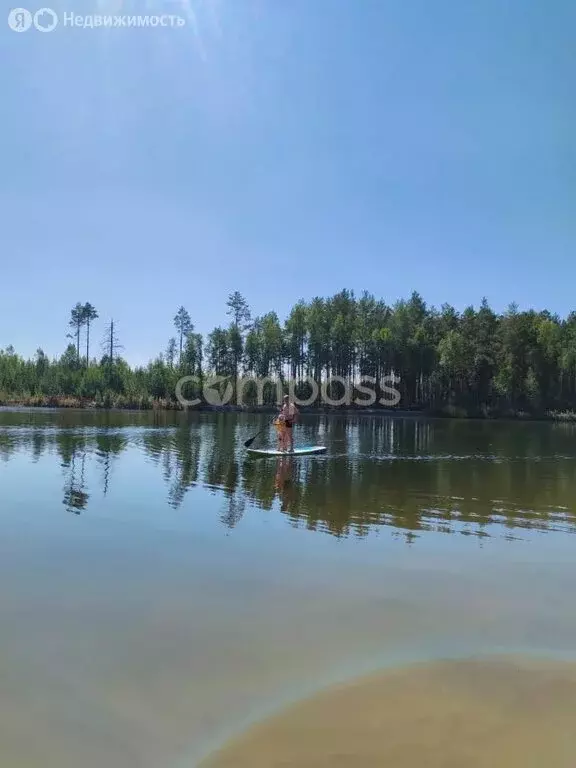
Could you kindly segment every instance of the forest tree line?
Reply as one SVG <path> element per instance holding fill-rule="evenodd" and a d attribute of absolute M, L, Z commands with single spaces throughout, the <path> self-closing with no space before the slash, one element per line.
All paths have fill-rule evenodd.
<path fill-rule="evenodd" d="M 0 403 L 73 404 L 79 400 L 106 407 L 177 407 L 176 384 L 184 375 L 196 378 L 185 397 L 202 396 L 202 382 L 211 376 L 236 377 L 242 376 L 301 381 L 308 377 L 319 383 L 335 375 L 359 384 L 363 377 L 373 377 L 378 392 L 387 376 L 399 376 L 400 409 L 418 409 L 464 415 L 489 415 L 576 411 L 576 311 L 563 318 L 546 311 L 521 311 L 512 303 L 504 313 L 493 312 L 486 300 L 461 312 L 446 303 L 440 309 L 427 305 L 418 292 L 391 305 L 365 291 L 359 298 L 347 289 L 331 297 L 296 302 L 283 323 L 274 311 L 253 318 L 247 301 L 238 291 L 229 296 L 226 307 L 227 321 L 205 337 L 196 332 L 189 312 L 181 306 L 173 318 L 175 334 L 167 341 L 166 348 L 145 366 L 130 366 L 122 355 L 123 350 L 114 321 L 107 324 L 98 349 L 94 349 L 94 325 L 99 313 L 90 303 L 74 305 L 70 313 L 67 347 L 59 358 L 50 360 L 40 348 L 33 359 L 24 359 L 10 346 L 0 351 Z M 268 404 L 276 402 L 277 388 L 271 385 L 265 393 Z M 250 392 L 243 402 L 250 405 Z"/>

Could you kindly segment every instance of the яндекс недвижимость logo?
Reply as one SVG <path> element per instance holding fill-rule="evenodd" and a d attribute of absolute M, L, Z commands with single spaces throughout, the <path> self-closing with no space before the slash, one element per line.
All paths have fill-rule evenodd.
<path fill-rule="evenodd" d="M 51 32 L 58 26 L 59 20 L 58 16 L 55 11 L 49 8 L 42 8 L 34 13 L 24 8 L 17 8 L 10 11 L 8 17 L 8 24 L 11 29 L 16 32 L 26 32 L 32 27 L 41 32 Z"/>
<path fill-rule="evenodd" d="M 83 16 L 72 12 L 68 12 L 58 15 L 53 9 L 44 7 L 34 13 L 26 8 L 16 8 L 9 11 L 8 18 L 8 25 L 15 33 L 26 32 L 33 28 L 40 32 L 51 32 L 57 27 L 82 29 L 143 28 L 169 27 L 182 28 L 186 26 L 186 19 L 181 16 L 172 14 L 148 15 L 119 15 L 99 14 Z"/>

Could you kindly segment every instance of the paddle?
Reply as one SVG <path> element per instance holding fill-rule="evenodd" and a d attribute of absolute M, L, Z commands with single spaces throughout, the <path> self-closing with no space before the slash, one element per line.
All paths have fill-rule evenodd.
<path fill-rule="evenodd" d="M 275 415 L 272 421 L 268 424 L 251 438 L 244 442 L 244 447 L 248 448 L 252 445 L 256 438 L 262 434 L 266 429 L 268 429 L 271 424 L 273 424 L 277 417 L 277 415 Z"/>

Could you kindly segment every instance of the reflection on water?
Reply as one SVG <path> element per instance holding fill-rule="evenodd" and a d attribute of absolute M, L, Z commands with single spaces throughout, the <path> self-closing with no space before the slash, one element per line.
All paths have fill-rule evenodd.
<path fill-rule="evenodd" d="M 384 525 L 411 544 L 424 532 L 457 533 L 484 539 L 497 535 L 511 540 L 523 538 L 527 530 L 575 532 L 576 518 L 572 503 L 576 495 L 576 429 L 566 425 L 469 422 L 376 417 L 312 417 L 305 419 L 297 437 L 304 442 L 323 440 L 329 448 L 326 455 L 303 458 L 260 458 L 247 455 L 241 444 L 261 426 L 258 417 L 232 414 L 109 413 L 0 411 L 0 457 L 5 463 L 22 452 L 37 464 L 45 455 L 58 454 L 62 475 L 62 500 L 66 510 L 77 515 L 88 513 L 94 495 L 113 495 L 115 466 L 133 453 L 142 454 L 165 487 L 165 502 L 172 509 L 182 508 L 192 488 L 214 494 L 222 498 L 221 523 L 231 530 L 241 522 L 247 503 L 267 511 L 278 509 L 293 526 L 304 526 L 340 537 L 365 536 Z"/>
<path fill-rule="evenodd" d="M 0 411 L 0 610 L 3 620 L 0 653 L 0 764 L 30 768 L 188 768 L 250 724 L 326 686 L 381 667 L 415 661 L 500 652 L 573 656 L 576 620 L 571 601 L 575 572 L 571 535 L 576 527 L 576 431 L 570 426 L 437 421 L 395 418 L 306 418 L 295 439 L 327 444 L 327 454 L 307 457 L 258 458 L 247 455 L 242 443 L 264 425 L 264 417 L 245 415 Z"/>

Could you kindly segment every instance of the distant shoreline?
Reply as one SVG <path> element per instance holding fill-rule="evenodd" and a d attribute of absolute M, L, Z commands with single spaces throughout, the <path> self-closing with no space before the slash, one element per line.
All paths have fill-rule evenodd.
<path fill-rule="evenodd" d="M 44 410 L 53 411 L 72 411 L 79 410 L 91 412 L 180 412 L 217 413 L 273 414 L 277 412 L 276 406 L 241 406 L 229 405 L 217 406 L 206 404 L 186 409 L 172 402 L 150 400 L 143 403 L 129 403 L 120 406 L 104 407 L 91 400 L 65 396 L 35 397 L 10 400 L 0 400 L 0 411 Z M 395 407 L 390 408 L 348 407 L 307 407 L 301 406 L 302 415 L 355 416 L 393 416 L 417 418 L 439 418 L 461 420 L 499 421 L 512 420 L 516 421 L 576 423 L 576 412 L 570 411 L 565 412 L 531 413 L 520 411 L 513 411 L 485 413 L 470 413 L 460 407 L 447 406 L 437 409 L 403 409 Z"/>
<path fill-rule="evenodd" d="M 6 411 L 37 410 L 62 411 L 119 412 L 163 412 L 236 413 L 273 415 L 279 411 L 277 406 L 238 406 L 230 405 L 216 406 L 207 404 L 191 407 L 187 409 L 176 405 L 167 405 L 155 402 L 145 407 L 139 407 L 135 405 L 104 407 L 91 402 L 84 402 L 79 399 L 71 398 L 50 398 L 43 401 L 31 403 L 23 400 L 6 402 L 0 402 L 0 410 Z M 376 408 L 300 407 L 302 414 L 327 415 L 394 415 L 418 417 L 425 416 L 432 416 L 432 413 L 419 409 Z"/>

